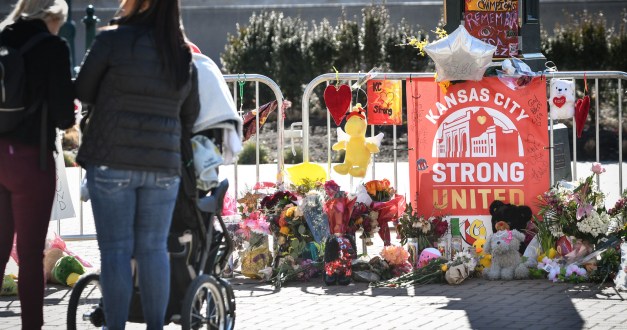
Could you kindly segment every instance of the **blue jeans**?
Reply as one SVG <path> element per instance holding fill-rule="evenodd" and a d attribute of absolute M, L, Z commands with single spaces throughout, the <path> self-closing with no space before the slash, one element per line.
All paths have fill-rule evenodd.
<path fill-rule="evenodd" d="M 87 179 L 101 256 L 101 275 L 100 279 L 103 293 L 105 316 L 108 330 L 123 329 L 128 318 L 133 285 L 131 266 L 131 257 L 137 261 L 137 273 L 144 318 L 148 329 L 162 329 L 169 297 L 170 281 L 169 258 L 167 248 L 167 238 L 180 182 L 180 176 L 156 172 L 114 169 L 106 166 L 87 166 L 86 171 Z"/>

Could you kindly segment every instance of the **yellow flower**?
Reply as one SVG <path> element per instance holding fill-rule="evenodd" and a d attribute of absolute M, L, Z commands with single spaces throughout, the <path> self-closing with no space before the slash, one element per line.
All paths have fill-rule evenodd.
<path fill-rule="evenodd" d="M 443 264 L 442 266 L 441 264 L 441 269 L 444 273 L 445 272 L 448 270 L 448 266 L 447 264 Z"/>
<path fill-rule="evenodd" d="M 438 39 L 441 39 L 447 36 L 448 34 L 445 30 L 437 26 L 436 31 L 433 31 L 437 36 Z"/>
<path fill-rule="evenodd" d="M 287 235 L 291 232 L 290 231 L 289 227 L 285 226 L 284 227 L 280 227 L 280 233 L 285 234 L 283 235 Z"/>
<path fill-rule="evenodd" d="M 294 216 L 294 211 L 295 213 L 296 208 L 297 207 L 293 206 L 289 208 L 288 208 L 285 214 L 286 217 L 290 217 L 290 218 Z"/>
<path fill-rule="evenodd" d="M 448 86 L 449 88 L 451 84 L 451 82 L 449 81 L 442 81 L 438 83 L 438 84 L 440 88 L 443 93 L 447 93 Z"/>
<path fill-rule="evenodd" d="M 363 222 L 363 218 L 361 216 L 355 220 L 355 225 L 359 225 Z"/>

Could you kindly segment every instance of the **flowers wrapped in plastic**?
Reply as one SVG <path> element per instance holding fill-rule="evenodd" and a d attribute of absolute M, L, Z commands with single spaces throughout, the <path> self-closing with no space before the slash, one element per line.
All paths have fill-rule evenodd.
<path fill-rule="evenodd" d="M 388 245 L 384 247 L 380 254 L 386 262 L 390 265 L 392 276 L 397 277 L 412 271 L 412 265 L 408 261 L 409 256 L 409 252 L 401 246 Z"/>
<path fill-rule="evenodd" d="M 322 243 L 330 233 L 328 216 L 324 211 L 324 196 L 318 191 L 313 190 L 307 193 L 301 205 L 303 215 L 312 234 L 315 241 L 319 243 Z"/>
<path fill-rule="evenodd" d="M 334 197 L 326 201 L 324 205 L 324 211 L 328 218 L 330 230 L 331 233 L 336 233 L 343 234 L 347 232 L 349 222 L 356 199 L 345 196 Z"/>
<path fill-rule="evenodd" d="M 241 274 L 250 278 L 261 278 L 260 271 L 270 263 L 271 257 L 269 246 L 268 236 L 270 232 L 269 228 L 270 224 L 266 220 L 264 214 L 259 211 L 253 211 L 244 219 L 239 224 L 239 228 L 235 234 L 243 239 L 243 249 L 240 253 L 241 265 Z"/>
<path fill-rule="evenodd" d="M 396 193 L 396 191 L 390 185 L 389 180 L 384 179 L 382 180 L 372 180 L 364 184 L 367 193 L 372 200 L 370 207 L 369 219 L 376 221 L 377 225 L 376 228 L 385 245 L 387 246 L 391 244 L 391 240 L 389 228 L 389 223 L 397 220 L 405 211 L 405 197 Z"/>
<path fill-rule="evenodd" d="M 561 182 L 539 197 L 540 201 L 540 209 L 539 213 L 542 217 L 543 225 L 547 227 L 555 238 L 559 238 L 564 235 L 571 236 L 595 244 L 608 233 L 610 222 L 610 215 L 606 212 L 604 202 L 604 194 L 594 187 L 594 176 L 605 171 L 600 164 L 594 163 L 591 169 L 593 173 L 581 182 L 574 183 Z"/>

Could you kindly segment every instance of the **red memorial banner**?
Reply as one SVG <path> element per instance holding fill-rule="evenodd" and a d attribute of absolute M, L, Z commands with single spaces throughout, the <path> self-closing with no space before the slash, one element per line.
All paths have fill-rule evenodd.
<path fill-rule="evenodd" d="M 525 88 L 515 91 L 508 88 L 494 76 L 477 82 L 469 81 L 453 84 L 444 92 L 432 78 L 416 79 L 407 82 L 408 134 L 410 185 L 411 202 L 422 215 L 446 215 L 449 221 L 457 219 L 464 240 L 469 246 L 479 242 L 492 232 L 490 218 L 489 205 L 495 200 L 501 200 L 507 203 L 530 206 L 535 214 L 537 196 L 549 188 L 549 160 L 548 143 L 546 82 L 542 77 L 535 78 Z"/>
<path fill-rule="evenodd" d="M 369 80 L 367 83 L 367 95 L 368 99 L 367 112 L 368 124 L 373 125 L 402 125 L 402 80 Z"/>
<path fill-rule="evenodd" d="M 416 79 L 407 83 L 408 125 L 408 142 L 410 150 L 410 173 L 412 201 L 417 203 L 418 209 L 430 214 L 454 215 L 458 214 L 489 215 L 489 205 L 495 199 L 518 205 L 525 204 L 535 209 L 536 197 L 549 188 L 549 164 L 547 123 L 546 86 L 544 78 L 536 78 L 523 89 L 513 91 L 494 77 L 475 82 L 471 81 L 454 84 L 444 93 L 432 78 Z"/>

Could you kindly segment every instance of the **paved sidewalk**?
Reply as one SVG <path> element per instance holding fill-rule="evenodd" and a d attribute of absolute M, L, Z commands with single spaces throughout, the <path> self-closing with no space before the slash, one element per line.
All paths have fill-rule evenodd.
<path fill-rule="evenodd" d="M 271 285 L 237 276 L 231 282 L 235 290 L 237 307 L 236 328 L 241 329 L 330 329 L 340 327 L 346 329 L 509 329 L 627 329 L 627 293 L 620 293 L 609 287 L 598 290 L 595 285 L 554 284 L 547 280 L 509 281 L 488 281 L 481 279 L 469 279 L 458 286 L 434 284 L 402 289 L 388 288 L 369 288 L 366 283 L 353 283 L 348 286 L 325 286 L 320 278 L 309 282 L 290 282 L 280 290 L 275 290 Z M 45 296 L 45 329 L 62 329 L 66 327 L 65 321 L 70 292 L 70 288 L 54 285 L 48 285 Z M 16 297 L 0 297 L 0 330 L 20 328 L 20 304 Z M 98 265 L 98 249 L 95 241 L 67 242 L 70 249 Z M 146 325 L 129 323 L 127 329 L 144 329 Z M 166 329 L 179 329 L 171 324 Z"/>

